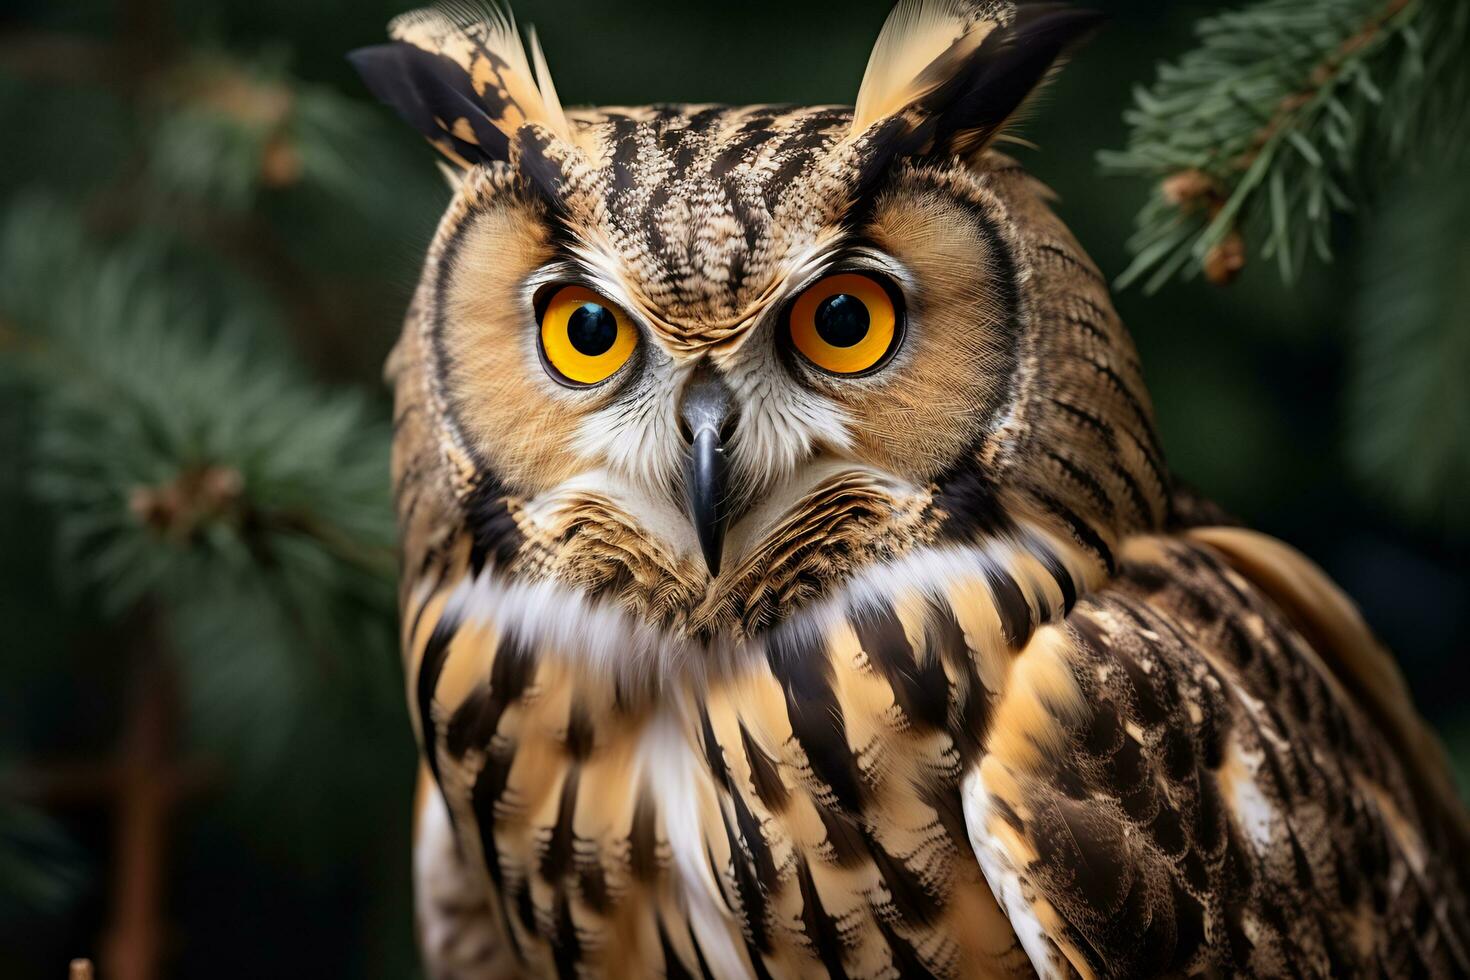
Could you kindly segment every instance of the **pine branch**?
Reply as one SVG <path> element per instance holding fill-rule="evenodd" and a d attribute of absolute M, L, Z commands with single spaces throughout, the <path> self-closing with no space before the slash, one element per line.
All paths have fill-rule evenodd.
<path fill-rule="evenodd" d="M 0 230 L 0 317 L 25 345 L 20 362 L 38 400 L 35 469 L 28 482 L 57 515 L 60 572 L 79 589 L 94 593 L 117 615 L 145 600 L 165 613 L 170 647 L 178 650 L 194 737 L 231 764 L 256 833 L 317 860 L 330 853 L 320 833 L 334 823 L 320 807 L 381 788 L 380 775 L 344 763 L 364 756 L 365 741 L 380 743 L 375 759 L 407 751 L 393 650 L 395 550 L 387 471 L 388 426 L 355 394 L 322 391 L 296 373 L 243 322 L 204 323 L 147 242 L 132 241 L 101 253 L 62 209 L 33 201 L 13 209 Z"/>
<path fill-rule="evenodd" d="M 182 198 L 234 210 L 247 209 L 260 192 L 310 184 L 344 199 L 347 204 L 365 204 L 386 190 L 374 169 L 360 165 L 376 127 L 364 104 L 345 98 L 329 89 L 300 82 L 288 75 L 282 56 L 270 53 L 249 62 L 216 53 L 197 55 L 167 71 L 151 91 L 157 120 L 149 139 L 149 175 L 151 187 L 170 203 Z"/>
<path fill-rule="evenodd" d="M 126 571 L 116 582 L 104 574 L 98 584 L 116 592 L 123 606 L 159 583 L 138 572 L 217 547 L 235 559 L 281 560 L 282 542 L 308 541 L 332 560 L 387 581 L 393 572 L 391 519 L 386 502 L 385 430 L 367 419 L 365 403 L 353 396 L 320 394 L 265 348 L 244 323 L 195 323 L 189 296 L 174 296 L 146 243 L 100 257 L 62 211 L 33 204 L 16 208 L 0 235 L 0 315 L 48 383 L 43 389 L 50 409 L 40 441 L 45 468 L 34 481 L 41 494 L 69 517 L 62 530 L 74 550 L 71 566 Z"/>
<path fill-rule="evenodd" d="M 1174 64 L 1161 67 L 1153 87 L 1136 92 L 1135 107 L 1124 115 L 1131 132 L 1127 150 L 1100 154 L 1106 171 L 1157 180 L 1157 190 L 1137 217 L 1138 230 L 1128 244 L 1135 259 L 1118 280 L 1121 287 L 1142 281 L 1150 292 L 1177 275 L 1204 273 L 1214 283 L 1228 283 L 1244 265 L 1248 247 L 1276 260 L 1283 279 L 1292 280 L 1310 254 L 1330 259 L 1332 220 L 1369 200 L 1385 175 L 1420 160 L 1464 153 L 1470 140 L 1466 109 L 1470 102 L 1470 7 L 1461 0 L 1262 0 L 1248 7 L 1200 22 L 1200 45 Z"/>

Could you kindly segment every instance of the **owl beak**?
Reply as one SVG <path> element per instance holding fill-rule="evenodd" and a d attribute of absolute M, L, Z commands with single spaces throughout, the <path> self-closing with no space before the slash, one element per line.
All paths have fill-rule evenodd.
<path fill-rule="evenodd" d="M 689 444 L 685 473 L 685 489 L 689 516 L 697 535 L 703 556 L 712 577 L 719 575 L 725 534 L 731 516 L 727 492 L 729 464 L 724 444 L 733 420 L 733 399 L 729 390 L 714 373 L 702 368 L 686 386 L 680 408 L 681 427 Z"/>

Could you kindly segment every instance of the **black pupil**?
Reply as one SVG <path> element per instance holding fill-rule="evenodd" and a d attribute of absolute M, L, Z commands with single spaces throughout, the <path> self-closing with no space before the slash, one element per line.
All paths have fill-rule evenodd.
<path fill-rule="evenodd" d="M 819 305 L 815 314 L 815 327 L 822 340 L 833 347 L 846 348 L 858 344 L 867 335 L 870 324 L 870 317 L 867 307 L 858 297 L 848 294 L 838 294 L 828 298 Z"/>
<path fill-rule="evenodd" d="M 616 340 L 618 328 L 614 314 L 603 306 L 593 303 L 586 303 L 572 313 L 568 325 L 569 340 L 574 348 L 583 355 L 596 358 L 611 349 Z"/>

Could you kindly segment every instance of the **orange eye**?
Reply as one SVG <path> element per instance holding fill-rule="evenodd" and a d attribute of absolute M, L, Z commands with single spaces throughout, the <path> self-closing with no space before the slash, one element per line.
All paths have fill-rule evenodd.
<path fill-rule="evenodd" d="M 627 362 L 637 345 L 637 332 L 626 314 L 618 307 L 592 290 L 579 286 L 563 286 L 554 295 L 541 315 L 541 342 L 546 362 L 559 378 L 575 385 L 594 385 L 609 378 Z"/>
<path fill-rule="evenodd" d="M 882 362 L 895 346 L 898 318 L 892 297 L 882 283 L 867 275 L 856 273 L 840 273 L 822 279 L 802 293 L 791 309 L 789 326 L 792 343 L 804 357 L 819 368 L 835 374 L 852 375 L 868 371 Z"/>

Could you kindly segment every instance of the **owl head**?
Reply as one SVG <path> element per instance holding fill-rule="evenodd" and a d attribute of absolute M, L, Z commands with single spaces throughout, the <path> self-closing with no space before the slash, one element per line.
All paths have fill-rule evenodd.
<path fill-rule="evenodd" d="M 392 43 L 353 54 L 368 86 L 443 153 L 454 189 L 389 371 L 397 390 L 395 475 L 410 583 L 458 549 L 481 575 L 610 607 L 658 631 L 694 638 L 754 636 L 867 575 L 916 574 L 958 547 L 1022 548 L 1061 583 L 1064 596 L 1109 571 L 1118 535 L 1166 520 L 1166 480 L 1135 355 L 1096 270 L 1050 210 L 1044 189 L 993 147 L 1021 106 L 1096 17 L 1056 4 L 903 0 L 879 37 L 853 108 L 681 105 L 563 110 L 533 35 L 529 57 L 507 16 L 451 8 L 405 15 L 391 24 Z"/>

